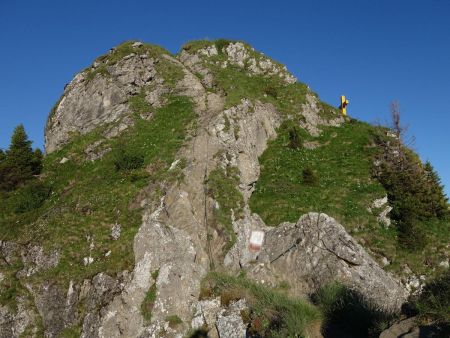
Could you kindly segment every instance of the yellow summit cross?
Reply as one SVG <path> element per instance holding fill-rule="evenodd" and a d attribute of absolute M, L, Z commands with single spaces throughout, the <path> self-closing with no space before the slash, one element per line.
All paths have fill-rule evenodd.
<path fill-rule="evenodd" d="M 341 111 L 343 116 L 345 116 L 347 115 L 346 108 L 349 103 L 349 102 L 345 97 L 344 95 L 341 95 L 340 99 L 341 101 L 341 103 L 339 107 Z"/>

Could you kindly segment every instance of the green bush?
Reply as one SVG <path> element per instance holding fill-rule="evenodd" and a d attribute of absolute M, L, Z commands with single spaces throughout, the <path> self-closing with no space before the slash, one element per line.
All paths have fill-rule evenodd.
<path fill-rule="evenodd" d="M 17 214 L 23 213 L 37 209 L 41 207 L 45 201 L 50 195 L 52 189 L 40 181 L 34 181 L 21 188 L 14 192 L 11 197 L 12 209 Z"/>
<path fill-rule="evenodd" d="M 450 270 L 447 270 L 444 274 L 427 284 L 423 290 L 415 304 L 421 318 L 426 319 L 430 319 L 438 323 L 450 325 Z"/>
<path fill-rule="evenodd" d="M 265 94 L 274 98 L 275 99 L 279 98 L 278 97 L 278 91 L 276 87 L 272 85 L 267 85 L 264 90 Z"/>
<path fill-rule="evenodd" d="M 116 152 L 114 160 L 114 164 L 117 171 L 130 170 L 141 168 L 144 164 L 144 155 L 130 151 L 123 148 L 119 148 Z"/>
<path fill-rule="evenodd" d="M 221 54 L 223 53 L 223 49 L 227 47 L 230 43 L 230 41 L 225 39 L 219 39 L 215 41 L 215 45 L 217 49 L 219 54 Z"/>
<path fill-rule="evenodd" d="M 308 167 L 307 167 L 302 170 L 302 180 L 304 184 L 309 185 L 317 185 L 319 181 L 319 179 L 316 173 L 312 168 Z"/>

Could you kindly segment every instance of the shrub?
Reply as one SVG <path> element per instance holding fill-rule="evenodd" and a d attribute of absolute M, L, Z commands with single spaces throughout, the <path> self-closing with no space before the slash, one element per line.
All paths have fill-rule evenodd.
<path fill-rule="evenodd" d="M 317 185 L 319 181 L 319 179 L 317 175 L 313 169 L 309 167 L 307 167 L 302 170 L 302 179 L 304 184 L 309 185 Z"/>
<path fill-rule="evenodd" d="M 289 129 L 289 142 L 288 147 L 292 149 L 298 149 L 302 147 L 302 143 L 300 138 L 298 130 L 296 127 L 291 127 L 293 128 Z"/>
<path fill-rule="evenodd" d="M 215 45 L 217 49 L 219 54 L 221 54 L 223 53 L 223 49 L 227 47 L 229 45 L 230 41 L 225 39 L 219 39 L 215 41 Z"/>
<path fill-rule="evenodd" d="M 141 313 L 143 316 L 145 321 L 148 323 L 151 321 L 152 316 L 152 312 L 156 299 L 156 295 L 157 291 L 156 286 L 156 282 L 159 275 L 159 268 L 151 273 L 151 276 L 153 280 L 153 284 L 152 285 L 147 292 L 145 297 L 141 305 Z"/>
<path fill-rule="evenodd" d="M 274 98 L 277 99 L 278 95 L 278 91 L 277 88 L 271 85 L 267 85 L 264 90 L 265 94 Z"/>
<path fill-rule="evenodd" d="M 37 209 L 41 207 L 45 201 L 50 195 L 51 191 L 50 187 L 41 182 L 36 181 L 28 184 L 22 188 L 17 190 L 11 197 L 12 206 L 12 210 L 16 213 L 23 213 Z"/>
<path fill-rule="evenodd" d="M 427 284 L 420 295 L 415 304 L 421 318 L 426 319 L 430 319 L 439 323 L 450 325 L 450 270 L 447 270 L 444 274 Z"/>
<path fill-rule="evenodd" d="M 123 148 L 119 148 L 115 155 L 114 162 L 115 167 L 117 171 L 127 170 L 131 170 L 141 168 L 144 164 L 144 157 L 142 154 L 134 153 L 129 150 Z"/>

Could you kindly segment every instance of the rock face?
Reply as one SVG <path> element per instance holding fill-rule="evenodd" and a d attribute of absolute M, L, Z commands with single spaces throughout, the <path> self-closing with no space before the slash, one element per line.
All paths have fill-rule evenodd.
<path fill-rule="evenodd" d="M 232 65 L 254 76 L 276 77 L 284 86 L 292 85 L 297 81 L 285 68 L 240 42 L 232 42 L 220 49 L 213 45 L 191 52 L 183 50 L 176 59 L 165 52 L 148 50 L 142 43 L 132 43 L 119 59 L 115 50 L 75 77 L 68 85 L 48 121 L 46 131 L 46 152 L 50 153 L 59 149 L 69 142 L 73 134 L 84 134 L 99 129 L 103 138 L 111 138 L 134 126 L 130 104 L 136 95 L 141 95 L 150 109 L 139 117 L 151 122 L 152 110 L 164 105 L 166 95 L 172 94 L 188 96 L 195 105 L 197 116 L 196 129 L 182 147 L 169 170 L 175 170 L 182 159 L 187 164 L 181 169 L 185 180 L 164 184 L 160 204 L 138 204 L 144 208 L 142 222 L 133 242 L 135 265 L 133 271 L 122 271 L 113 276 L 103 273 L 77 283 L 71 281 L 67 291 L 48 282 L 28 289 L 33 296 L 36 310 L 26 310 L 24 304 L 15 315 L 1 306 L 0 337 L 18 337 L 35 317 L 41 317 L 46 337 L 58 337 L 65 328 L 80 326 L 81 337 L 181 337 L 191 330 L 208 326 L 212 337 L 244 337 L 246 329 L 239 312 L 247 306 L 243 300 L 224 308 L 218 300 L 199 301 L 202 280 L 212 266 L 225 267 L 232 271 L 247 270 L 250 277 L 269 285 L 275 285 L 280 280 L 288 280 L 296 294 L 305 294 L 332 280 L 338 280 L 361 293 L 382 309 L 396 311 L 405 299 L 406 293 L 393 277 L 383 271 L 376 263 L 346 232 L 343 226 L 324 214 L 310 213 L 301 217 L 297 224 L 285 223 L 276 228 L 268 228 L 257 214 L 251 214 L 248 203 L 260 174 L 259 158 L 277 133 L 283 118 L 273 104 L 256 99 L 242 98 L 238 104 L 226 107 L 226 95 L 216 85 L 214 74 L 208 66 L 217 55 L 224 55 L 225 60 L 217 66 L 224 68 Z M 232 219 L 237 241 L 225 257 L 223 253 L 229 239 L 214 227 L 214 209 L 222 207 L 208 194 L 208 176 L 217 168 L 234 168 L 239 178 L 236 188 L 244 201 L 243 218 Z M 20 255 L 14 243 L 0 242 L 1 253 L 7 263 L 21 256 L 25 267 L 21 273 L 26 276 L 57 266 L 60 257 L 57 251 L 46 254 L 38 247 L 30 247 Z M 317 97 L 308 91 L 301 113 L 305 116 L 298 124 L 313 135 L 318 135 L 322 125 L 338 125 L 344 121 L 341 117 L 325 120 L 320 117 L 321 110 Z M 83 161 L 98 161 L 111 150 L 101 139 L 85 147 Z M 265 231 L 265 242 L 260 252 L 249 252 L 248 242 L 252 229 Z M 150 289 L 156 290 L 150 321 L 146 321 L 141 312 L 141 306 Z M 174 67 L 180 76 L 174 84 L 167 76 L 167 67 Z M 121 226 L 117 224 L 111 227 L 111 238 L 117 240 L 121 235 Z M 170 316 L 175 316 L 182 322 L 176 326 L 170 325 Z"/>
<path fill-rule="evenodd" d="M 45 137 L 45 144 L 46 152 L 50 153 L 60 148 L 68 142 L 72 133 L 84 134 L 100 126 L 112 123 L 118 123 L 117 130 L 113 129 L 109 133 L 114 136 L 128 127 L 127 123 L 121 123 L 121 119 L 130 114 L 129 101 L 130 97 L 139 93 L 143 86 L 153 86 L 155 90 L 149 94 L 153 103 L 158 102 L 160 95 L 170 90 L 164 84 L 162 74 L 157 72 L 157 63 L 161 62 L 164 54 L 151 58 L 146 52 L 142 50 L 142 46 L 133 45 L 133 52 L 111 65 L 106 62 L 103 66 L 96 63 L 88 70 L 78 74 L 74 78 L 66 87 L 60 100 L 55 106 L 47 122 Z M 164 61 L 175 62 L 168 54 Z M 109 54 L 115 54 L 114 48 Z"/>
<path fill-rule="evenodd" d="M 295 281 L 303 285 L 304 289 L 314 290 L 323 285 L 332 281 L 338 281 L 357 291 L 379 309 L 396 312 L 406 300 L 408 294 L 401 284 L 389 274 L 385 272 L 345 230 L 343 226 L 338 223 L 332 218 L 324 214 L 308 213 L 300 218 L 296 224 L 290 223 L 283 223 L 273 229 L 267 229 L 257 215 L 247 215 L 244 220 L 237 221 L 235 226 L 239 234 L 238 242 L 228 255 L 225 262 L 228 266 L 236 268 L 240 266 L 246 267 L 256 279 L 277 285 L 278 280 L 273 277 L 278 276 L 283 280 Z M 265 243 L 260 253 L 250 253 L 248 247 L 248 241 L 250 230 L 266 230 Z"/>

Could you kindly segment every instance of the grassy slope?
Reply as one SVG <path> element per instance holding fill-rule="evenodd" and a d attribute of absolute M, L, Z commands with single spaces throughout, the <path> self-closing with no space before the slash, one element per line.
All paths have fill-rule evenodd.
<path fill-rule="evenodd" d="M 387 193 L 378 181 L 372 178 L 372 158 L 379 149 L 373 147 L 372 137 L 383 130 L 364 123 L 351 120 L 340 127 L 327 127 L 319 137 L 314 138 L 304 132 L 300 133 L 303 141 L 316 142 L 319 146 L 314 149 L 292 149 L 287 146 L 289 142 L 289 124 L 285 124 L 279 131 L 279 137 L 270 143 L 268 148 L 260 158 L 261 168 L 261 175 L 250 201 L 251 210 L 260 214 L 267 224 L 275 226 L 284 221 L 296 222 L 301 215 L 310 211 L 324 212 L 340 221 L 351 234 L 362 242 L 364 247 L 380 255 L 386 256 L 392 263 L 386 269 L 401 272 L 404 264 L 408 264 L 416 274 L 433 274 L 432 268 L 437 265 L 446 249 L 450 235 L 447 221 L 431 220 L 425 224 L 429 244 L 423 252 L 410 252 L 400 249 L 398 245 L 395 225 L 388 228 L 378 224 L 374 214 L 382 210 L 374 210 L 373 214 L 366 209 L 374 199 L 382 197 Z M 307 185 L 302 178 L 302 170 L 308 167 L 314 170 L 320 182 L 316 185 Z"/>
<path fill-rule="evenodd" d="M 274 104 L 286 123 L 279 129 L 279 137 L 271 143 L 260 159 L 261 167 L 261 175 L 249 204 L 252 210 L 260 214 L 268 224 L 274 226 L 284 221 L 295 222 L 304 212 L 315 211 L 324 212 L 335 218 L 345 226 L 347 230 L 366 247 L 379 256 L 384 255 L 393 263 L 385 268 L 400 273 L 406 263 L 417 274 L 436 274 L 440 269 L 433 270 L 445 256 L 450 235 L 449 221 L 429 220 L 424 225 L 429 244 L 423 252 L 409 252 L 399 248 L 395 226 L 388 228 L 378 224 L 375 215 L 382 210 L 374 210 L 372 214 L 367 209 L 376 198 L 382 197 L 387 194 L 381 184 L 372 178 L 372 168 L 373 156 L 377 150 L 372 144 L 374 134 L 384 134 L 385 130 L 352 119 L 340 127 L 331 127 L 323 128 L 323 134 L 315 139 L 300 129 L 301 138 L 305 141 L 319 143 L 319 148 L 294 150 L 288 147 L 288 131 L 290 127 L 303 119 L 301 112 L 307 93 L 314 95 L 304 83 L 286 84 L 277 76 L 251 75 L 237 66 L 229 65 L 225 68 L 220 67 L 227 57 L 219 49 L 230 42 L 225 40 L 207 41 L 202 40 L 187 44 L 182 48 L 191 53 L 214 44 L 219 50 L 218 55 L 211 57 L 199 56 L 205 60 L 204 64 L 214 75 L 217 87 L 226 94 L 225 108 L 238 104 L 244 98 Z M 302 170 L 311 167 L 319 177 L 319 184 L 313 186 L 302 183 Z M 334 108 L 320 101 L 321 117 L 327 119 L 335 117 L 339 112 Z M 248 54 L 257 59 L 266 58 L 250 48 Z"/>
<path fill-rule="evenodd" d="M 296 222 L 299 216 L 309 211 L 313 210 L 326 213 L 333 216 L 351 228 L 373 224 L 375 219 L 366 209 L 375 198 L 383 197 L 384 191 L 383 187 L 371 178 L 371 167 L 370 154 L 375 150 L 369 147 L 371 127 L 363 123 L 353 122 L 338 128 L 327 128 L 320 137 L 314 138 L 302 132 L 302 139 L 318 142 L 319 146 L 314 149 L 292 149 L 286 146 L 289 142 L 288 129 L 287 125 L 281 129 L 279 137 L 271 143 L 266 151 L 261 157 L 262 173 L 250 202 L 253 211 L 259 213 L 268 224 L 274 226 L 284 221 Z M 316 185 L 304 184 L 302 180 L 302 170 L 308 167 L 312 168 L 316 173 L 320 182 Z M 274 204 L 278 208 L 271 208 Z M 365 153 L 369 156 L 360 156 Z"/>
<path fill-rule="evenodd" d="M 149 122 L 136 117 L 135 126 L 117 138 L 106 141 L 105 146 L 114 149 L 102 159 L 94 162 L 84 161 L 84 148 L 99 138 L 102 128 L 82 137 L 75 138 L 73 142 L 65 148 L 46 156 L 42 180 L 52 188 L 52 196 L 38 209 L 22 214 L 9 213 L 8 200 L 2 201 L 0 208 L 0 230 L 3 239 L 15 241 L 22 244 L 32 242 L 44 245 L 47 252 L 55 248 L 61 251 L 60 263 L 54 268 L 28 278 L 26 282 L 39 283 L 43 280 L 55 281 L 67 286 L 69 280 L 80 281 L 102 271 L 112 274 L 134 267 L 133 240 L 141 221 L 141 210 L 130 208 L 130 204 L 141 190 L 151 182 L 159 183 L 165 180 L 176 180 L 181 178 L 179 170 L 167 171 L 177 151 L 184 142 L 189 126 L 195 119 L 192 102 L 184 97 L 171 97 L 167 105 L 155 111 L 153 118 Z M 126 171 L 117 171 L 114 164 L 116 150 L 120 147 L 130 153 L 144 155 L 145 168 Z M 14 274 L 21 266 L 8 267 L 9 279 L 10 287 L 2 291 L 1 303 L 5 304 L 13 300 L 21 288 Z M 89 256 L 89 243 L 87 235 L 94 239 L 92 254 L 94 261 L 90 266 L 83 266 L 83 258 Z M 112 225 L 118 222 L 122 227 L 121 238 L 114 242 L 110 237 Z M 155 184 L 155 189 L 147 194 L 149 199 L 157 199 L 160 194 L 159 185 Z M 59 163 L 62 157 L 67 157 L 71 160 L 63 165 Z M 110 250 L 111 254 L 105 258 L 105 253 Z"/>

